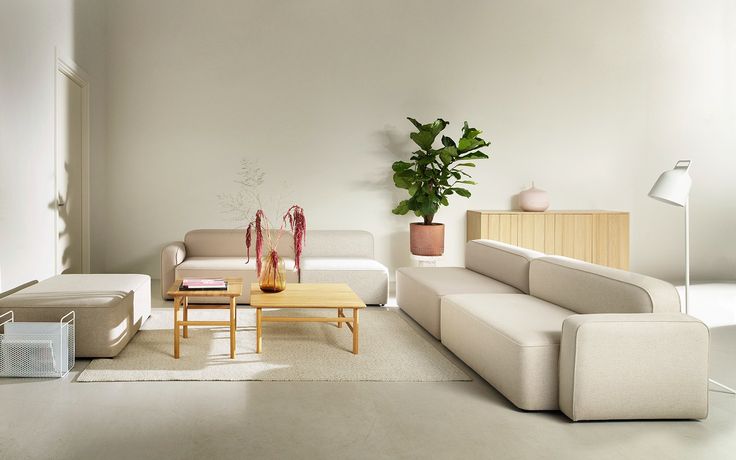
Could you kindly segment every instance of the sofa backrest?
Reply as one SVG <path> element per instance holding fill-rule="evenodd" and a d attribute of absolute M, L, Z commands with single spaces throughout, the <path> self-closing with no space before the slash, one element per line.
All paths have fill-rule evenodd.
<path fill-rule="evenodd" d="M 184 242 L 188 257 L 246 257 L 245 229 L 199 229 L 190 231 L 185 236 Z M 287 257 L 294 257 L 292 236 L 289 232 L 285 232 L 282 237 L 277 248 L 279 255 Z M 252 236 L 252 245 L 250 251 L 250 257 L 256 256 L 255 244 L 256 238 L 255 232 Z M 271 230 L 272 237 L 276 238 L 277 230 Z M 268 246 L 264 241 L 264 256 Z"/>
<path fill-rule="evenodd" d="M 529 274 L 530 262 L 534 259 L 544 256 L 544 254 L 533 250 L 518 247 L 492 240 L 473 240 L 466 243 L 465 262 L 466 268 L 514 287 L 525 293 L 529 293 Z"/>
<path fill-rule="evenodd" d="M 560 256 L 546 256 L 532 260 L 530 267 L 530 294 L 541 299 L 558 305 L 581 314 L 610 313 L 643 313 L 680 312 L 680 298 L 674 286 L 662 280 L 622 270 L 602 266 Z"/>
<path fill-rule="evenodd" d="M 374 258 L 374 241 L 373 236 L 370 232 L 358 230 L 308 230 L 306 236 L 304 247 L 303 256 L 308 257 L 341 257 Z"/>

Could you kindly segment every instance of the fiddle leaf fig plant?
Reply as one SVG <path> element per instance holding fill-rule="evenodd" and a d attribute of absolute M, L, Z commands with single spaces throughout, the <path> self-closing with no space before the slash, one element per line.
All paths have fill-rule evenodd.
<path fill-rule="evenodd" d="M 468 126 L 466 121 L 463 126 L 461 138 L 456 142 L 448 136 L 441 135 L 441 147 L 434 148 L 435 141 L 449 123 L 440 118 L 428 124 L 422 124 L 410 117 L 408 119 L 419 131 L 410 133 L 410 137 L 420 149 L 412 153 L 409 161 L 397 161 L 392 164 L 394 185 L 408 191 L 409 198 L 401 201 L 391 212 L 398 215 L 404 215 L 411 211 L 417 216 L 422 218 L 425 225 L 431 225 L 440 206 L 449 206 L 448 196 L 455 194 L 466 198 L 471 196 L 471 192 L 464 186 L 476 184 L 465 169 L 477 166 L 471 160 L 487 159 L 488 155 L 479 150 L 491 144 L 480 137 L 481 131 Z"/>

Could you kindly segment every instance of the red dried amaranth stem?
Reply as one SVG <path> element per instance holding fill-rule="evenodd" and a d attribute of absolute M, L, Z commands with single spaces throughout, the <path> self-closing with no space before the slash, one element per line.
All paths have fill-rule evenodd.
<path fill-rule="evenodd" d="M 245 240 L 246 246 L 247 257 L 246 264 L 249 263 L 250 257 L 250 249 L 252 241 L 252 230 L 253 222 L 250 222 L 246 230 Z"/>
<path fill-rule="evenodd" d="M 258 210 L 256 213 L 255 223 L 256 233 L 256 254 L 257 274 L 260 278 L 262 267 L 262 258 L 263 238 L 262 219 L 264 218 L 264 214 L 262 210 Z"/>
<path fill-rule="evenodd" d="M 278 265 L 279 261 L 279 257 L 277 252 L 274 248 L 270 253 L 270 259 L 272 268 L 273 278 L 273 287 L 276 288 L 277 283 L 277 279 L 279 275 Z"/>
<path fill-rule="evenodd" d="M 298 271 L 300 268 L 300 262 L 306 235 L 306 220 L 303 209 L 299 205 L 294 205 L 288 210 L 283 219 L 285 223 L 288 223 L 293 234 L 294 241 L 295 261 L 295 267 Z"/>

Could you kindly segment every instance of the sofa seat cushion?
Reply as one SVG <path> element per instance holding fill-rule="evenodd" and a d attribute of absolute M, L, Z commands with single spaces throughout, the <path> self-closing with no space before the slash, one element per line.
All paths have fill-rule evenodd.
<path fill-rule="evenodd" d="M 235 299 L 239 304 L 249 304 L 249 287 L 251 283 L 258 281 L 256 271 L 256 260 L 252 257 L 247 263 L 245 257 L 189 257 L 175 268 L 175 275 L 176 279 L 191 278 L 241 278 L 244 284 L 243 295 Z M 287 257 L 283 257 L 285 265 L 287 283 L 298 283 L 298 274 L 295 270 L 294 259 Z M 223 298 L 190 298 L 193 303 L 223 303 Z"/>
<path fill-rule="evenodd" d="M 0 314 L 13 309 L 16 321 L 33 321 L 56 322 L 65 314 L 72 310 L 76 312 L 76 357 L 114 357 L 123 349 L 151 313 L 150 294 L 150 279 L 149 275 L 127 274 L 69 274 L 56 276 L 32 285 L 0 299 Z"/>
<path fill-rule="evenodd" d="M 441 311 L 442 343 L 518 407 L 527 410 L 558 410 L 558 364 L 562 325 L 565 319 L 575 314 L 574 312 L 528 295 L 520 294 L 459 294 L 442 297 Z"/>
<path fill-rule="evenodd" d="M 300 283 L 346 283 L 367 304 L 386 304 L 388 300 L 388 269 L 381 263 L 371 258 L 357 257 L 304 257 L 301 262 Z"/>
<path fill-rule="evenodd" d="M 398 306 L 421 325 L 437 339 L 441 339 L 440 314 L 440 300 L 442 296 L 463 293 L 521 293 L 518 289 L 473 271 L 460 267 L 404 267 L 398 269 L 396 273 L 396 293 Z"/>

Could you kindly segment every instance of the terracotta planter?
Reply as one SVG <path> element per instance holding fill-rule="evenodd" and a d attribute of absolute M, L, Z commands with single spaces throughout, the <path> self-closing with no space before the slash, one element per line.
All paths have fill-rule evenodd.
<path fill-rule="evenodd" d="M 411 253 L 420 256 L 441 256 L 444 251 L 444 224 L 436 223 L 427 225 L 420 223 L 410 223 L 410 243 Z"/>

